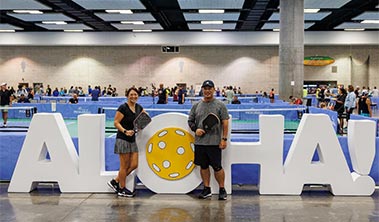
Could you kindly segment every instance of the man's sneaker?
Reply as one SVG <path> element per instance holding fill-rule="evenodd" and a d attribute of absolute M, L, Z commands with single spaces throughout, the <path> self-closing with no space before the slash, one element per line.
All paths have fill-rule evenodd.
<path fill-rule="evenodd" d="M 202 191 L 198 197 L 200 198 L 198 199 L 205 199 L 212 196 L 211 189 L 210 187 L 204 187 L 203 191 Z"/>
<path fill-rule="evenodd" d="M 114 190 L 115 193 L 118 193 L 120 189 L 119 184 L 116 180 L 112 179 L 112 180 L 107 182 L 108 186 L 113 190 Z"/>
<path fill-rule="evenodd" d="M 129 197 L 133 197 L 135 196 L 135 192 L 132 192 L 125 188 L 123 188 L 118 192 L 118 196 Z"/>
<path fill-rule="evenodd" d="M 217 199 L 222 200 L 226 200 L 227 198 L 227 194 L 225 188 L 220 188 L 219 193 L 219 198 Z"/>

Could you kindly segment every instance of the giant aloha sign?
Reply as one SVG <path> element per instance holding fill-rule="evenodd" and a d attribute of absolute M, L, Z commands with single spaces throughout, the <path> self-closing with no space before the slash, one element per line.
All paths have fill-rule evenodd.
<path fill-rule="evenodd" d="M 261 115 L 259 119 L 260 123 L 260 142 L 229 142 L 227 149 L 223 151 L 223 165 L 226 177 L 226 189 L 228 193 L 232 193 L 231 164 L 260 164 L 260 178 L 259 190 L 260 194 L 300 195 L 304 184 L 329 184 L 334 195 L 372 195 L 375 189 L 375 182 L 369 175 L 375 155 L 375 135 L 376 127 L 374 121 L 362 120 L 349 120 L 348 145 L 353 167 L 353 173 L 349 168 L 329 117 L 323 114 L 305 114 L 302 118 L 286 159 L 283 160 L 284 117 L 280 115 Z M 114 171 L 105 171 L 105 155 L 104 150 L 105 132 L 105 114 L 83 114 L 78 117 L 79 156 L 76 150 L 60 113 L 37 113 L 33 118 L 27 135 L 18 159 L 8 191 L 13 192 L 30 192 L 39 182 L 48 181 L 57 181 L 62 192 L 112 192 L 105 183 L 118 173 Z M 127 178 L 127 188 L 134 190 L 135 175 L 149 189 L 157 193 L 187 193 L 198 187 L 201 182 L 199 171 L 193 164 L 193 134 L 187 126 L 187 115 L 178 113 L 166 113 L 154 117 L 152 123 L 137 136 L 137 142 L 140 149 L 139 168 Z M 312 162 L 312 158 L 316 149 L 319 155 L 319 161 Z M 213 180 L 210 185 L 217 189 L 217 183 Z M 48 152 L 51 159 L 45 158 Z"/>

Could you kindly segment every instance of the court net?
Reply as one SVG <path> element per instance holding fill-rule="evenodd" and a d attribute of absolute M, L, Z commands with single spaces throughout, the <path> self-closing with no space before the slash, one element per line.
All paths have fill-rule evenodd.
<path fill-rule="evenodd" d="M 0 112 L 4 111 L 8 112 L 8 119 L 6 127 L 1 121 L 0 129 L 0 132 L 26 132 L 29 127 L 31 118 L 32 118 L 35 113 L 37 113 L 37 108 L 33 106 L 20 106 L 18 107 L 0 107 Z"/>

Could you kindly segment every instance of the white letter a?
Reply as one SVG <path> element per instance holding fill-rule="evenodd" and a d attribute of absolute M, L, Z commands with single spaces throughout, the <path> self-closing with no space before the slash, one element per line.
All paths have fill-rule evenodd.
<path fill-rule="evenodd" d="M 76 151 L 63 119 L 60 113 L 40 113 L 34 115 L 32 120 L 15 168 L 8 190 L 8 192 L 29 192 L 34 189 L 38 182 L 43 181 L 55 181 L 59 183 L 61 191 L 70 190 L 78 179 L 78 155 Z M 50 161 L 45 158 L 48 151 L 50 157 Z"/>

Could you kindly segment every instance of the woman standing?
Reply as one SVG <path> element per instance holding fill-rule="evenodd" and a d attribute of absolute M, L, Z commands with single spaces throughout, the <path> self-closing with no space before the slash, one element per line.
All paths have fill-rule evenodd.
<path fill-rule="evenodd" d="M 132 197 L 136 194 L 125 187 L 126 182 L 126 178 L 132 171 L 138 167 L 138 149 L 137 145 L 135 141 L 135 133 L 134 129 L 133 122 L 140 112 L 144 112 L 143 107 L 137 103 L 138 97 L 138 90 L 135 88 L 131 88 L 126 91 L 127 102 L 119 106 L 114 118 L 114 125 L 118 130 L 115 144 L 114 153 L 119 154 L 120 166 L 119 172 L 117 177 L 108 182 L 108 185 L 120 196 L 128 197 Z"/>
<path fill-rule="evenodd" d="M 338 114 L 339 122 L 339 127 L 338 132 L 339 134 L 343 134 L 344 119 L 343 115 L 344 111 L 344 104 L 346 99 L 347 93 L 345 89 L 343 88 L 339 88 L 338 90 L 338 94 L 336 98 L 334 109 Z"/>

